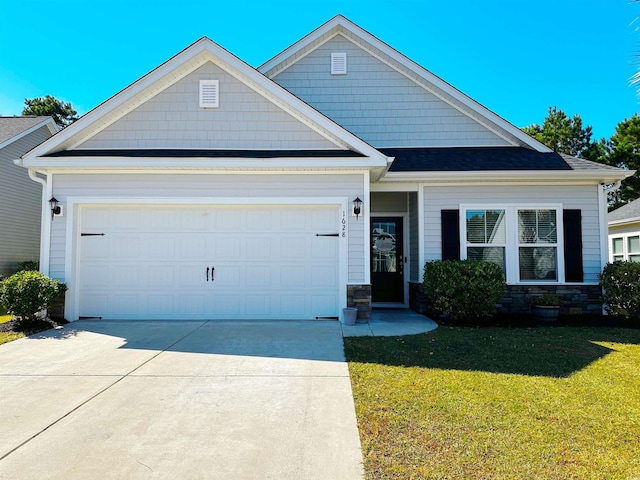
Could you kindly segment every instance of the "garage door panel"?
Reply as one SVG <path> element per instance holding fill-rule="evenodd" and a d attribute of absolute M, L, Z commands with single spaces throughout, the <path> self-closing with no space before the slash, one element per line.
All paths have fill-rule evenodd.
<path fill-rule="evenodd" d="M 295 237 L 291 236 L 281 237 L 280 256 L 284 259 L 298 258 L 303 259 L 307 257 L 307 244 L 309 243 L 309 239 L 303 236 Z"/>
<path fill-rule="evenodd" d="M 337 207 L 315 206 L 286 207 L 282 206 L 147 206 L 119 207 L 81 207 L 81 231 L 94 228 L 105 236 L 79 238 L 79 315 L 118 319 L 135 318 L 157 319 L 274 318 L 311 319 L 317 316 L 337 316 L 339 303 L 338 278 L 339 237 L 316 237 L 315 233 L 335 233 L 339 224 Z"/>
<path fill-rule="evenodd" d="M 213 296 L 212 303 L 214 315 L 222 316 L 237 317 L 242 312 L 241 305 L 242 299 L 243 297 L 237 294 L 229 294 L 219 295 L 220 294 Z"/>
<path fill-rule="evenodd" d="M 273 259 L 275 253 L 272 248 L 273 243 L 271 238 L 264 236 L 260 236 L 258 237 L 252 237 L 246 238 L 243 253 L 246 259 L 261 261 L 268 259 Z"/>
<path fill-rule="evenodd" d="M 179 306 L 177 314 L 184 318 L 193 317 L 202 317 L 206 311 L 206 305 L 208 298 L 205 294 L 190 295 L 186 294 L 179 296 Z"/>
<path fill-rule="evenodd" d="M 146 287 L 148 286 L 147 279 L 147 275 L 140 273 L 146 273 L 147 266 L 141 268 L 129 264 L 127 265 L 121 265 L 113 266 L 109 269 L 113 272 L 110 277 L 114 279 L 119 289 L 122 288 L 127 288 L 134 287 L 132 288 Z"/>
<path fill-rule="evenodd" d="M 217 238 L 215 244 L 215 248 L 212 254 L 219 258 L 237 258 L 241 256 L 242 248 L 242 237 L 238 235 L 229 235 L 219 238 Z"/>
<path fill-rule="evenodd" d="M 110 210 L 111 221 L 109 227 L 112 227 L 116 231 L 142 231 L 150 228 L 149 215 L 150 212 L 143 216 L 143 212 L 139 209 L 130 208 L 124 207 L 125 208 L 113 209 Z"/>
<path fill-rule="evenodd" d="M 257 233 L 270 232 L 272 229 L 272 212 L 264 209 L 259 209 L 261 210 L 247 212 L 246 218 L 245 231 L 248 233 Z"/>
<path fill-rule="evenodd" d="M 109 257 L 117 259 L 138 259 L 146 257 L 146 251 L 141 250 L 141 241 L 140 237 L 128 235 L 112 235 L 111 238 L 107 239 L 110 246 L 109 249 Z"/>
<path fill-rule="evenodd" d="M 308 212 L 297 209 L 283 209 L 281 216 L 281 220 L 280 229 L 284 232 L 298 232 L 300 231 L 305 232 L 309 230 L 309 227 L 307 226 Z"/>
<path fill-rule="evenodd" d="M 337 258 L 338 252 L 338 244 L 339 240 L 334 237 L 327 237 L 322 236 L 318 237 L 314 237 L 310 239 L 310 255 L 312 259 L 330 259 Z"/>
<path fill-rule="evenodd" d="M 337 275 L 337 265 L 313 265 L 310 270 L 311 276 L 311 285 L 315 287 L 332 287 L 335 283 L 335 279 Z"/>
<path fill-rule="evenodd" d="M 280 285 L 292 287 L 299 286 L 305 286 L 306 282 L 306 277 L 307 267 L 304 265 L 281 265 L 279 268 L 280 281 Z"/>
<path fill-rule="evenodd" d="M 173 271 L 175 272 L 176 286 L 182 289 L 190 290 L 194 288 L 201 288 L 205 283 L 207 278 L 207 274 L 206 270 L 207 266 L 200 263 L 178 263 L 173 266 Z"/>
<path fill-rule="evenodd" d="M 332 316 L 336 314 L 338 308 L 336 295 L 313 295 L 311 298 L 311 307 L 313 311 L 318 312 L 317 315 L 320 316 Z"/>
<path fill-rule="evenodd" d="M 147 311 L 149 318 L 156 318 L 161 319 L 166 318 L 171 315 L 176 311 L 175 306 L 175 300 L 174 296 L 169 296 L 165 294 L 152 294 L 147 297 L 146 313 Z"/>
<path fill-rule="evenodd" d="M 207 241 L 209 240 L 202 235 L 198 236 L 190 235 L 181 235 L 181 237 L 177 249 L 177 253 L 180 258 L 187 259 L 192 259 L 196 258 L 201 259 L 205 257 L 209 251 L 213 251 L 212 245 L 207 248 L 209 243 L 214 243 Z"/>
<path fill-rule="evenodd" d="M 274 281 L 274 277 L 272 271 L 274 266 L 270 265 L 254 265 L 249 273 L 245 271 L 246 284 L 251 287 L 265 287 L 270 285 Z"/>

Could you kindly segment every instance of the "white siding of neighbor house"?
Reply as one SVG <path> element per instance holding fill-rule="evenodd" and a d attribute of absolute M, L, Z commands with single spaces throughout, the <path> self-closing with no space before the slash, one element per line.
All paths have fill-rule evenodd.
<path fill-rule="evenodd" d="M 12 162 L 51 136 L 48 127 L 44 126 L 0 149 L 0 227 L 0 273 L 12 273 L 17 267 L 17 262 L 28 260 L 38 261 L 39 257 L 41 208 L 42 203 L 42 186 L 29 178 L 27 169 L 16 165 Z"/>
<path fill-rule="evenodd" d="M 344 197 L 348 208 L 353 198 L 364 195 L 362 174 L 319 174 L 315 175 L 293 174 L 247 174 L 238 175 L 210 174 L 58 174 L 53 177 L 53 193 L 63 206 L 69 197 L 128 198 L 168 198 L 185 199 L 189 198 L 260 197 Z M 365 274 L 364 236 L 367 231 L 361 215 L 358 219 L 347 212 L 348 224 L 348 283 L 363 283 Z M 66 217 L 54 219 L 51 233 L 50 274 L 53 278 L 64 280 L 65 271 Z M 338 222 L 335 232 L 318 232 L 323 233 L 338 233 Z"/>
<path fill-rule="evenodd" d="M 614 236 L 618 234 L 622 235 L 623 234 L 640 234 L 640 222 L 630 224 L 626 225 L 614 226 L 609 226 L 609 235 Z"/>
<path fill-rule="evenodd" d="M 582 209 L 583 259 L 585 283 L 598 283 L 597 275 L 600 271 L 601 262 L 598 193 L 599 185 L 569 186 L 565 185 L 561 187 L 555 186 L 502 186 L 498 189 L 494 186 L 424 186 L 424 208 L 425 234 L 424 243 L 425 261 L 437 260 L 441 258 L 441 209 L 458 209 L 461 204 L 529 204 L 533 205 L 557 203 L 562 204 L 563 209 Z"/>
<path fill-rule="evenodd" d="M 83 149 L 143 149 L 147 148 L 170 149 L 336 149 L 335 145 L 260 95 L 210 61 L 135 109 L 79 146 Z M 199 80 L 219 80 L 219 108 L 199 108 Z"/>
<path fill-rule="evenodd" d="M 376 147 L 400 147 L 423 146 L 435 147 L 458 146 L 503 146 L 511 144 L 463 113 L 341 35 L 337 35 L 275 76 L 273 80 L 305 101 L 348 130 Z M 347 75 L 330 75 L 331 52 L 347 52 Z"/>

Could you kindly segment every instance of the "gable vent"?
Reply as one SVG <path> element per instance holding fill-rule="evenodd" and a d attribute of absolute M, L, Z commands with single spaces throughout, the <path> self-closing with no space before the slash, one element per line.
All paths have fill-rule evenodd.
<path fill-rule="evenodd" d="M 331 75 L 343 75 L 347 73 L 347 54 L 343 52 L 344 53 L 331 53 Z"/>
<path fill-rule="evenodd" d="M 219 80 L 200 80 L 199 99 L 199 106 L 202 108 L 219 108 Z"/>

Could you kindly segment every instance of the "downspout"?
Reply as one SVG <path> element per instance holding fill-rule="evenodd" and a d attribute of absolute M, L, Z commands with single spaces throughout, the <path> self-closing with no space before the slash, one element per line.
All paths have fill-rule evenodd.
<path fill-rule="evenodd" d="M 41 229 L 40 254 L 39 262 L 40 266 L 40 271 L 47 276 L 49 273 L 50 246 L 51 220 L 50 212 L 48 208 L 48 203 L 51 193 L 51 186 L 46 177 L 42 178 L 38 176 L 36 171 L 32 169 L 28 169 L 28 176 L 34 181 L 41 184 L 43 188 L 42 195 Z"/>

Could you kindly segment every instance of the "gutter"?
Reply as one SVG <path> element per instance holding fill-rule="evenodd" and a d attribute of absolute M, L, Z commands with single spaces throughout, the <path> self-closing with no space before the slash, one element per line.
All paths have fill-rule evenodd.
<path fill-rule="evenodd" d="M 36 171 L 32 169 L 28 169 L 28 176 L 34 181 L 42 185 L 43 188 L 42 193 L 41 229 L 40 254 L 39 262 L 40 266 L 40 272 L 48 276 L 49 272 L 50 247 L 51 229 L 51 219 L 50 212 L 48 208 L 48 203 L 51 193 L 51 184 L 46 176 L 43 178 L 38 176 Z M 14 163 L 18 164 L 19 160 L 15 160 Z"/>

